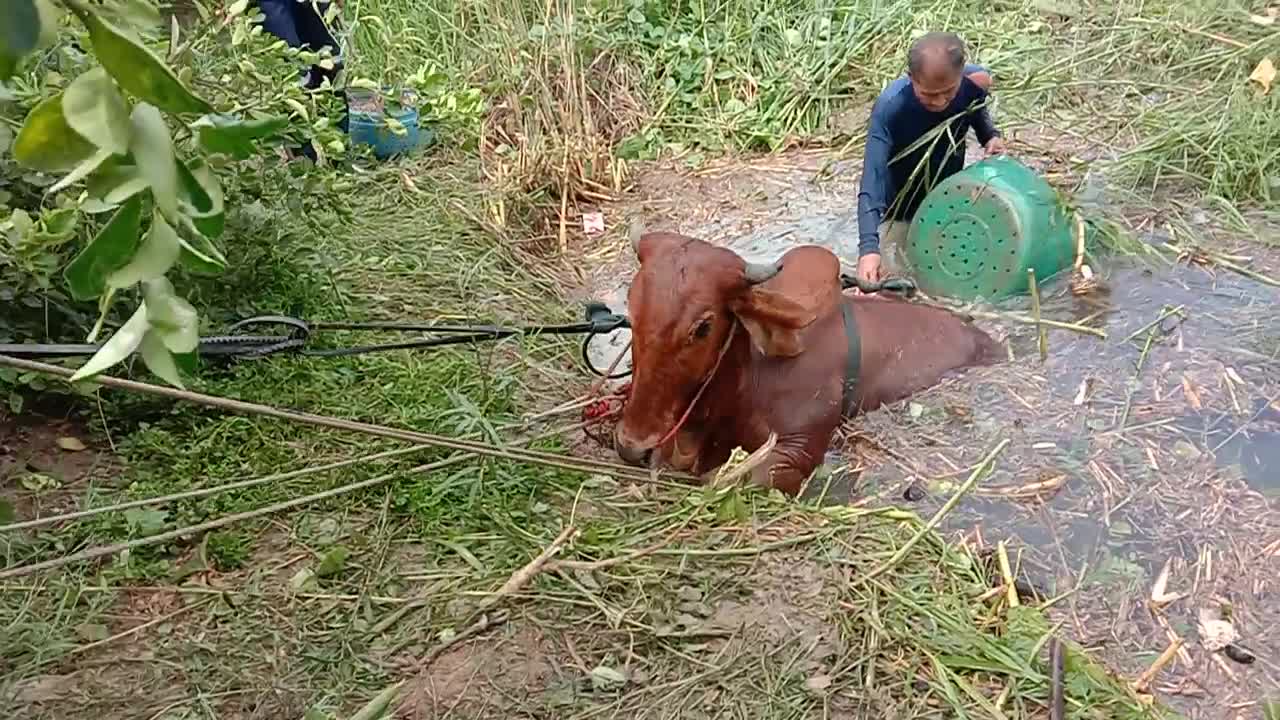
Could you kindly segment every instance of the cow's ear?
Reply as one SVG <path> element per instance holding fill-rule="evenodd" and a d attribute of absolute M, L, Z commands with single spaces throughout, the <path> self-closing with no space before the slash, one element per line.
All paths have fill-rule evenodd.
<path fill-rule="evenodd" d="M 768 287 L 770 282 L 748 288 L 729 305 L 731 309 L 746 328 L 757 348 L 765 355 L 779 357 L 792 357 L 800 354 L 804 349 L 800 332 L 817 318 L 820 308 L 815 304 Z"/>
<path fill-rule="evenodd" d="M 676 245 L 688 239 L 670 232 L 654 232 L 644 234 L 633 238 L 633 246 L 636 252 L 638 260 L 642 264 L 659 254 L 667 251 Z"/>

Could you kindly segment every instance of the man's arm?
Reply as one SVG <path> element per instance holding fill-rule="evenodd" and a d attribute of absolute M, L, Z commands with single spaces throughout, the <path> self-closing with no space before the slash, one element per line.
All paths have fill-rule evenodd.
<path fill-rule="evenodd" d="M 982 106 L 973 112 L 972 124 L 975 134 L 980 144 L 985 147 L 989 144 L 991 140 L 1002 135 L 995 126 L 993 121 L 990 116 L 989 109 L 987 106 Z"/>
<path fill-rule="evenodd" d="M 859 256 L 879 252 L 879 226 L 887 208 L 890 191 L 889 163 L 892 150 L 892 135 L 889 128 L 889 112 L 878 100 L 872 110 L 866 144 L 858 197 Z"/>
<path fill-rule="evenodd" d="M 980 144 L 985 148 L 993 138 L 1001 136 L 992 119 L 989 110 L 989 105 L 985 104 L 973 112 L 972 125 L 976 136 Z M 964 75 L 981 90 L 979 102 L 989 103 L 990 93 L 993 82 L 992 75 L 988 69 L 980 65 L 969 63 L 964 68 Z"/>

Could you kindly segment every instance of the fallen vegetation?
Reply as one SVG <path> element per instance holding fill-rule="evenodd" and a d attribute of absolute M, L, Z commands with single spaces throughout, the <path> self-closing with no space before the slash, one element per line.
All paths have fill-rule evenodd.
<path fill-rule="evenodd" d="M 496 459 L 473 459 L 427 473 L 412 470 L 445 457 L 438 449 L 381 457 L 404 444 L 104 390 L 68 398 L 48 394 L 59 385 L 32 375 L 0 374 L 11 407 L 0 420 L 0 500 L 22 520 L 274 476 L 270 482 L 0 534 L 5 569 L 110 543 L 128 542 L 390 474 L 390 482 L 294 510 L 0 584 L 0 695 L 19 717 L 349 717 L 372 703 L 420 716 L 691 717 L 1043 717 L 1051 696 L 1050 636 L 1064 638 L 1066 717 L 1157 717 L 1167 712 L 1149 696 L 1169 658 L 1138 657 L 1116 678 L 1080 650 L 1085 585 L 1058 584 L 1047 599 L 1018 598 L 1019 554 L 1006 575 L 972 547 L 945 545 L 912 515 L 878 505 L 896 501 L 901 477 L 867 474 L 863 495 L 880 493 L 872 510 L 783 501 L 758 491 L 653 485 Z M 1112 249 L 1135 250 L 1137 237 L 1158 233 L 1224 273 L 1231 262 L 1267 280 L 1277 271 L 1206 231 L 1198 212 L 1258 246 L 1273 240 L 1280 160 L 1280 92 L 1250 77 L 1265 59 L 1280 60 L 1280 23 L 1267 8 L 1218 3 L 1061 5 L 956 2 L 566 2 L 418 3 L 366 0 L 345 7 L 352 73 L 393 80 L 430 63 L 453 89 L 479 88 L 488 110 L 453 123 L 442 147 L 387 166 L 318 168 L 266 154 L 234 181 L 241 200 L 228 210 L 227 272 L 216 280 L 192 279 L 190 299 L 215 329 L 248 314 L 284 312 L 319 319 L 570 320 L 579 313 L 566 299 L 581 291 L 582 257 L 608 241 L 583 238 L 581 214 L 625 196 L 637 169 L 653 159 L 698 173 L 719 157 L 813 145 L 832 147 L 831 164 L 860 153 L 864 109 L 901 67 L 913 31 L 955 29 L 998 75 L 997 121 L 1068 196 L 1114 226 Z M 540 338 L 471 347 L 322 359 L 285 356 L 199 372 L 191 390 L 378 424 L 562 452 L 579 439 L 579 410 L 548 412 L 587 392 L 574 341 Z M 892 450 L 895 425 L 926 434 L 948 432 L 947 401 L 929 396 L 871 419 L 861 433 Z M 992 410 L 981 442 L 947 456 L 956 467 L 911 463 L 911 474 L 945 498 L 1013 419 Z M 976 487 L 980 495 L 1043 481 L 1021 436 Z M 1098 470 L 1111 495 L 1142 503 L 1151 475 L 1103 461 Z M 1276 365 L 1274 325 L 1233 332 L 1263 374 Z M 1229 408 L 1241 386 L 1189 370 L 1188 384 L 1205 406 Z M 179 60 L 204 78 L 235 66 L 236 51 L 212 43 Z M 1025 379 L 1026 403 L 1046 408 L 1084 378 Z M 1164 438 L 1130 430 L 1137 469 L 1152 447 L 1156 477 L 1175 466 Z M 1129 404 L 1135 422 L 1163 416 L 1154 402 L 1112 386 L 1097 402 Z M 1264 567 L 1275 499 L 1248 506 L 1250 528 L 1262 541 Z M 52 338 L 80 342 L 94 316 L 80 308 Z M 992 388 L 981 383 L 958 407 L 976 407 Z M 284 59 L 270 71 L 280 87 L 292 81 Z M 1073 610 L 1061 626 L 1037 605 Z M 321 473 L 280 475 L 365 458 Z M 1088 368 L 1087 350 L 1060 362 Z M 1138 334 L 1137 345 L 1182 341 Z M 2 252 L 0 277 L 18 277 Z M 1237 711 L 1262 714 L 1265 697 Z M 861 447 L 863 464 L 888 461 Z"/>

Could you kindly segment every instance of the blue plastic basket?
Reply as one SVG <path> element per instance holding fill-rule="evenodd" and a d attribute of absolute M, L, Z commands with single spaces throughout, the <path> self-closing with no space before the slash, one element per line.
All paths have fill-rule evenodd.
<path fill-rule="evenodd" d="M 408 153 L 434 142 L 435 134 L 431 128 L 420 126 L 418 110 L 406 104 L 398 107 L 389 107 L 382 110 L 350 110 L 348 116 L 348 135 L 353 145 L 366 145 L 371 147 L 374 156 L 381 160 Z M 389 117 L 397 121 L 405 128 L 404 134 L 398 134 L 390 128 L 385 120 Z M 350 97 L 357 97 L 357 93 L 351 92 Z"/>

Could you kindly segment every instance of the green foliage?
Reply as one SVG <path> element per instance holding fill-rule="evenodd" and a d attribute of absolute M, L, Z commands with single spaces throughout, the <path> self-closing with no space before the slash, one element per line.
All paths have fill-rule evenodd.
<path fill-rule="evenodd" d="M 224 243 L 241 239 L 223 236 L 228 225 L 226 196 L 269 202 L 281 232 L 298 232 L 332 223 L 342 189 L 324 158 L 307 183 L 275 160 L 275 147 L 283 143 L 311 143 L 334 154 L 346 151 L 331 120 L 337 101 L 297 87 L 300 60 L 313 58 L 268 35 L 243 10 L 216 16 L 198 4 L 200 15 L 183 43 L 176 23 L 166 44 L 153 36 L 164 19 L 151 0 L 113 0 L 103 3 L 41 0 L 18 8 L 16 18 L 32 40 L 18 43 L 7 24 L 0 46 L 5 84 L 0 87 L 0 127 L 0 301 L 21 309 L 0 319 L 0 341 L 97 336 L 101 327 L 121 328 L 77 377 L 100 373 L 136 350 L 152 373 L 180 385 L 173 353 L 190 353 L 197 323 L 192 306 L 173 292 L 173 282 L 190 287 L 190 275 L 219 275 L 229 264 Z M 206 98 L 191 90 L 197 72 L 220 81 L 205 84 Z M 229 24 L 240 40 L 231 54 L 226 51 L 224 31 Z M 119 298 L 150 299 L 129 311 L 113 302 Z M 310 193 L 303 203 L 289 197 L 305 183 Z M 98 319 L 92 323 L 88 304 L 97 300 Z"/>

